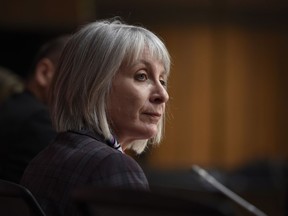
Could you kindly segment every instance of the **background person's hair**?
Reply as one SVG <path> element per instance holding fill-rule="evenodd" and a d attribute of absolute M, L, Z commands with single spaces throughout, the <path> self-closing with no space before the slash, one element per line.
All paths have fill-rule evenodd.
<path fill-rule="evenodd" d="M 106 114 L 106 103 L 114 76 L 118 72 L 120 67 L 131 64 L 140 57 L 145 49 L 155 58 L 162 61 L 168 78 L 170 67 L 170 56 L 164 44 L 156 35 L 142 27 L 127 25 L 117 20 L 105 20 L 87 24 L 74 34 L 63 51 L 58 69 L 52 84 L 52 89 L 50 97 L 51 101 L 51 113 L 53 124 L 58 132 L 70 130 L 80 130 L 84 128 L 95 131 L 103 135 L 106 139 L 110 139 L 113 133 Z M 128 146 L 138 153 L 140 153 L 144 150 L 148 140 L 138 140 Z M 149 141 L 152 143 L 159 143 L 161 139 L 162 135 L 164 120 L 164 116 L 158 126 L 158 132 L 156 136 Z"/>
<path fill-rule="evenodd" d="M 37 65 L 41 59 L 46 58 L 50 59 L 51 62 L 56 65 L 58 64 L 58 61 L 63 50 L 70 36 L 70 35 L 66 34 L 68 35 L 62 35 L 54 38 L 48 41 L 42 45 L 41 46 L 35 55 L 32 61 L 30 68 L 28 72 L 27 79 L 29 79 L 33 77 L 35 73 L 35 68 L 36 70 Z"/>

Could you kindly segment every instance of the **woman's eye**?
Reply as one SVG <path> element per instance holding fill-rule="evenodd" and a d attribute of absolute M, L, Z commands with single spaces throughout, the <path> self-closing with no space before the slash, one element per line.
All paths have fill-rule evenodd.
<path fill-rule="evenodd" d="M 167 86 L 167 82 L 164 80 L 160 80 L 161 85 L 165 87 Z"/>
<path fill-rule="evenodd" d="M 144 73 L 139 73 L 141 74 L 137 74 L 135 78 L 137 79 L 135 80 L 142 81 L 146 81 L 148 79 L 146 74 Z"/>

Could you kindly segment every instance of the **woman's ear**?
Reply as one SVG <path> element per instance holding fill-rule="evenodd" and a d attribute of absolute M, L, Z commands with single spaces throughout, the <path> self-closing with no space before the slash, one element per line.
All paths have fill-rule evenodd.
<path fill-rule="evenodd" d="M 38 63 L 36 67 L 35 76 L 36 81 L 40 86 L 45 88 L 49 87 L 50 84 L 55 71 L 55 67 L 51 60 L 47 58 L 42 58 Z"/>

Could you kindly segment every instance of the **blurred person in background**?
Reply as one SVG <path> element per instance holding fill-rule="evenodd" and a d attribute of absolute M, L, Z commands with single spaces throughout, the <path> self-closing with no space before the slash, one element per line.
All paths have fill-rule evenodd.
<path fill-rule="evenodd" d="M 166 87 L 170 69 L 170 59 L 169 54 L 163 42 L 154 34 L 145 28 L 131 25 L 113 19 L 99 21 L 88 24 L 75 33 L 69 41 L 62 54 L 59 66 L 51 86 L 51 115 L 53 124 L 59 133 L 54 141 L 31 161 L 24 173 L 21 183 L 33 193 L 48 216 L 57 215 L 80 215 L 70 195 L 76 188 L 89 185 L 97 187 L 122 188 L 140 190 L 149 190 L 149 185 L 145 174 L 137 162 L 130 156 L 124 153 L 128 149 L 132 149 L 139 154 L 143 152 L 148 144 L 155 144 L 160 142 L 164 125 L 165 106 L 169 98 Z"/>
<path fill-rule="evenodd" d="M 51 140 L 55 137 L 56 133 L 52 126 L 50 117 L 47 106 L 48 100 L 48 90 L 58 62 L 61 53 L 68 39 L 68 36 L 64 35 L 51 40 L 44 44 L 40 48 L 33 61 L 25 83 L 25 89 L 20 93 L 16 93 L 7 98 L 0 107 L 0 141 L 1 145 L 0 158 L 0 178 L 18 183 L 26 167 L 32 158 L 51 142 Z"/>

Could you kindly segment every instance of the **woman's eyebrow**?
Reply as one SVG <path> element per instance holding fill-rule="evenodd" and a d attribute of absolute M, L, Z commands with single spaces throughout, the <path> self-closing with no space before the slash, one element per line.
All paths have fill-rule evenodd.
<path fill-rule="evenodd" d="M 153 61 L 151 60 L 141 59 L 137 59 L 139 60 L 135 60 L 133 64 L 130 66 L 134 67 L 138 65 L 138 64 L 142 64 L 151 69 L 153 68 Z M 163 71 L 161 71 L 160 76 L 163 76 L 163 78 L 168 79 L 167 71 L 165 70 L 164 65 L 163 63 Z"/>

